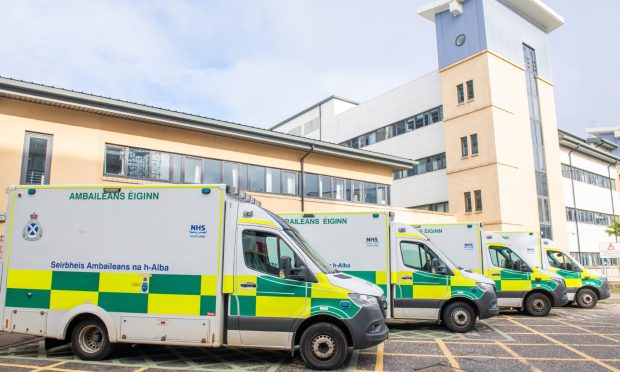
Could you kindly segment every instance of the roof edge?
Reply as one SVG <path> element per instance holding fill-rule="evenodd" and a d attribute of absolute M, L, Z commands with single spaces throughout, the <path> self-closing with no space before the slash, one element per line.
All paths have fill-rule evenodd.
<path fill-rule="evenodd" d="M 273 126 L 268 129 L 273 131 L 273 130 L 283 125 L 289 121 L 297 117 L 302 115 L 307 112 L 331 100 L 335 99 L 357 105 L 361 103 L 348 99 L 336 95 L 332 95 L 328 97 L 293 115 Z"/>
<path fill-rule="evenodd" d="M 611 165 L 620 165 L 620 158 L 610 153 L 601 150 L 595 147 L 590 144 L 584 139 L 568 132 L 558 129 L 558 134 L 560 145 L 566 147 L 571 148 L 576 151 L 580 152 L 584 154 L 592 156 L 598 159 L 606 162 Z"/>
<path fill-rule="evenodd" d="M 418 162 L 414 160 L 365 150 L 355 149 L 323 141 L 315 140 L 240 124 L 160 108 L 53 87 L 8 78 L 0 77 L 0 96 L 26 101 L 99 114 L 178 128 L 274 145 L 305 151 L 312 151 L 316 153 L 330 155 L 342 158 L 391 167 L 395 170 L 402 170 L 410 168 Z"/>

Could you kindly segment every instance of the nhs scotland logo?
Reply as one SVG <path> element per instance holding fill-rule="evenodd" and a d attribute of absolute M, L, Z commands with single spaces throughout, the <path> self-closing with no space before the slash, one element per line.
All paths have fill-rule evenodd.
<path fill-rule="evenodd" d="M 206 225 L 190 225 L 189 232 L 190 239 L 191 238 L 205 238 L 207 233 L 207 230 Z"/>
<path fill-rule="evenodd" d="M 43 235 L 43 230 L 40 224 L 37 220 L 38 216 L 34 211 L 30 216 L 30 220 L 23 229 L 22 234 L 23 238 L 28 241 L 36 241 L 40 239 Z"/>

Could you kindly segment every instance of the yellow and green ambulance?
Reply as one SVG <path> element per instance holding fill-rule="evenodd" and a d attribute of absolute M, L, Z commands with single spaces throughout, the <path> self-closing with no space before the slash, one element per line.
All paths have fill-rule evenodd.
<path fill-rule="evenodd" d="M 295 351 L 297 346 L 306 365 L 316 369 L 333 369 L 342 366 L 350 347 L 360 350 L 383 342 L 388 336 L 382 306 L 384 301 L 380 287 L 360 279 L 333 271 L 294 228 L 256 203 L 251 197 L 220 185 L 137 185 L 129 187 L 107 186 L 19 186 L 9 188 L 6 252 L 1 272 L 0 305 L 2 331 L 70 341 L 75 354 L 84 359 L 97 360 L 108 356 L 116 343 L 175 345 L 203 347 L 258 347 Z"/>
<path fill-rule="evenodd" d="M 427 237 L 411 226 L 392 222 L 391 214 L 375 212 L 313 213 L 286 213 L 280 215 L 290 224 L 295 226 L 332 267 L 342 273 L 367 280 L 381 287 L 387 300 L 385 306 L 388 319 L 441 321 L 444 326 L 454 332 L 467 332 L 475 326 L 477 318 L 484 319 L 496 315 L 499 311 L 493 281 L 478 274 L 460 269 L 430 242 Z"/>
<path fill-rule="evenodd" d="M 438 225 L 434 224 L 419 226 L 420 230 L 431 239 L 439 249 L 462 269 L 480 273 L 494 281 L 497 292 L 499 307 L 520 309 L 533 316 L 544 316 L 548 315 L 552 307 L 564 306 L 568 301 L 566 288 L 563 277 L 529 264 L 516 252 L 511 247 L 508 238 L 500 234 L 483 231 L 481 223 L 457 223 Z"/>
<path fill-rule="evenodd" d="M 561 250 L 558 244 L 549 239 L 541 238 L 538 232 L 503 232 L 499 234 L 508 241 L 512 249 L 518 252 L 529 264 L 557 274 L 564 278 L 568 294 L 568 299 L 583 308 L 594 308 L 599 301 L 611 297 L 607 279 L 604 275 L 595 273 L 587 269 Z"/>

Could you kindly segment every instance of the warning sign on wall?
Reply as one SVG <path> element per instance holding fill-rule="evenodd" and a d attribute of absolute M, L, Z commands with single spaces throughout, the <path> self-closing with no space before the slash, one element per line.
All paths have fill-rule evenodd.
<path fill-rule="evenodd" d="M 620 243 L 614 242 L 601 242 L 603 243 L 599 243 L 599 247 L 600 255 L 601 258 L 620 258 Z"/>

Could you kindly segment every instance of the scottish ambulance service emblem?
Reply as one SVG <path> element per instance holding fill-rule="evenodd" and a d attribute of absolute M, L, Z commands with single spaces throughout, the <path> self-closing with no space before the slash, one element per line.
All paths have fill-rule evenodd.
<path fill-rule="evenodd" d="M 40 224 L 37 220 L 38 216 L 34 211 L 30 216 L 30 220 L 23 229 L 22 234 L 23 238 L 28 241 L 36 241 L 40 239 L 43 234 L 43 230 Z"/>

